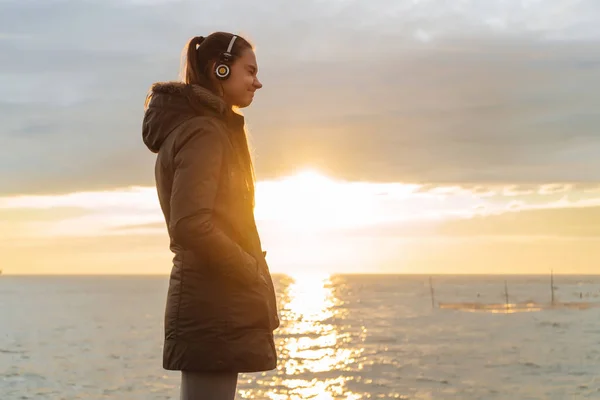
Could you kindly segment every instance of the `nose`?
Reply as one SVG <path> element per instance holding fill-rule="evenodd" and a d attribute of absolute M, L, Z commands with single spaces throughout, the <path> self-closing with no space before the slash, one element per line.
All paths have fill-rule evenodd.
<path fill-rule="evenodd" d="M 255 78 L 254 85 L 256 89 L 259 89 L 263 87 L 263 85 L 259 80 L 258 78 Z"/>

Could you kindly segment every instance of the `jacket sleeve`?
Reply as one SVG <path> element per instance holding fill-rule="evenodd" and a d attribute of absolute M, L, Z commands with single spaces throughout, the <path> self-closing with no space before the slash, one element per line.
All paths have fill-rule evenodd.
<path fill-rule="evenodd" d="M 255 281 L 259 276 L 257 260 L 249 254 L 214 224 L 212 219 L 213 209 L 221 175 L 224 147 L 223 141 L 218 132 L 203 129 L 192 133 L 174 155 L 174 173 L 170 204 L 170 229 L 177 242 L 201 258 L 208 259 L 208 264 L 222 273 L 236 280 L 247 283 Z"/>

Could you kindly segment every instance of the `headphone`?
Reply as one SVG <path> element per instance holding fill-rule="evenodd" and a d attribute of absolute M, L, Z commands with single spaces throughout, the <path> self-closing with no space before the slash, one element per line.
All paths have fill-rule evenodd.
<path fill-rule="evenodd" d="M 231 70 L 229 64 L 233 61 L 233 56 L 231 52 L 237 36 L 234 35 L 231 40 L 227 49 L 224 53 L 221 53 L 219 62 L 216 66 L 214 72 L 217 78 L 221 80 L 225 80 L 229 78 Z"/>

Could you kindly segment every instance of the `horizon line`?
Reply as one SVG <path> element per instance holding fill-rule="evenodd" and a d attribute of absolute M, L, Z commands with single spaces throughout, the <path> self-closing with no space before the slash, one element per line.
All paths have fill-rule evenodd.
<path fill-rule="evenodd" d="M 576 273 L 558 272 L 536 273 L 454 273 L 447 272 L 431 273 L 392 272 L 331 272 L 308 271 L 299 273 L 271 272 L 272 276 L 291 276 L 300 274 L 313 275 L 318 275 L 327 274 L 331 276 L 423 276 L 427 277 L 440 276 L 548 276 L 552 275 L 567 276 L 596 276 L 600 277 L 600 272 L 594 273 Z M 169 277 L 171 273 L 125 273 L 121 274 L 117 273 L 11 273 L 1 272 L 0 278 L 9 276 L 28 277 L 91 277 L 96 276 L 119 277 Z"/>

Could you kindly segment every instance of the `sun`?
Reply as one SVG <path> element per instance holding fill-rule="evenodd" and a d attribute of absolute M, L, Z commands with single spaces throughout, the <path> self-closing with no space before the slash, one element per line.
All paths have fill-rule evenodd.
<path fill-rule="evenodd" d="M 255 215 L 263 246 L 268 253 L 268 261 L 277 271 L 288 274 L 353 272 L 361 269 L 370 268 L 392 251 L 397 252 L 397 246 L 391 247 L 374 240 L 373 232 L 384 224 L 389 224 L 391 219 L 406 215 L 402 202 L 396 201 L 411 196 L 412 187 L 392 186 L 379 183 L 342 180 L 327 176 L 316 169 L 306 168 L 288 176 L 257 183 Z M 389 211 L 392 206 L 394 212 L 393 216 Z M 389 193 L 394 195 L 391 199 Z"/>
<path fill-rule="evenodd" d="M 303 169 L 293 175 L 276 180 L 260 182 L 257 189 L 255 213 L 258 219 L 275 221 L 297 231 L 308 231 L 313 232 L 344 228 L 364 224 L 372 221 L 374 205 L 371 197 L 359 190 L 359 183 L 354 183 L 335 180 L 326 176 L 314 169 Z"/>

